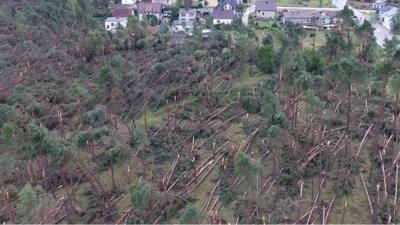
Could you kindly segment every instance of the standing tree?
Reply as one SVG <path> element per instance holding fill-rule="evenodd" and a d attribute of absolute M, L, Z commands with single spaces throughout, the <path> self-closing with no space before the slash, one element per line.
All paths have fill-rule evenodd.
<path fill-rule="evenodd" d="M 109 167 L 110 168 L 110 172 L 112 185 L 112 189 L 113 191 L 117 190 L 117 186 L 115 181 L 114 170 L 114 166 L 120 164 L 124 161 L 125 157 L 123 150 L 124 149 L 120 146 L 117 146 L 107 150 L 103 155 L 103 161 L 104 165 Z"/>

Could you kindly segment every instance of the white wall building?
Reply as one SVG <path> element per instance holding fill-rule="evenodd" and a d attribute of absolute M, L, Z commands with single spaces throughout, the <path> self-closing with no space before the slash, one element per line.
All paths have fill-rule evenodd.
<path fill-rule="evenodd" d="M 124 17 L 110 17 L 106 19 L 105 24 L 105 29 L 108 31 L 115 32 L 118 27 L 119 26 L 123 26 L 121 27 L 126 28 L 128 23 L 128 18 Z"/>
<path fill-rule="evenodd" d="M 392 7 L 391 9 L 385 12 L 381 12 L 379 15 L 379 18 L 383 26 L 390 30 L 392 29 L 392 26 L 393 20 L 399 11 L 397 7 Z"/>
<path fill-rule="evenodd" d="M 136 3 L 136 0 L 122 0 L 121 3 L 122 4 L 124 4 L 131 5 Z"/>

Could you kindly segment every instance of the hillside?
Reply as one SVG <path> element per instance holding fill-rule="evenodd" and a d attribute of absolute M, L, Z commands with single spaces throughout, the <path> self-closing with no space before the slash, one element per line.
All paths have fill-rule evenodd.
<path fill-rule="evenodd" d="M 339 15 L 342 20 L 338 30 L 315 34 L 291 23 L 272 26 L 261 30 L 251 26 L 247 27 L 237 21 L 230 25 L 200 24 L 193 36 L 180 37 L 161 28 L 154 33 L 148 22 L 131 17 L 125 30 L 119 29 L 114 34 L 103 29 L 104 19 L 110 15 L 107 1 L 51 0 L 0 0 L 0 221 L 6 223 L 219 223 L 398 223 L 400 218 L 397 213 L 399 122 L 398 95 L 400 88 L 398 40 L 389 41 L 383 50 L 374 43 L 372 26 L 368 22 L 360 26 L 354 23 L 352 12 L 346 8 Z M 201 28 L 208 28 L 213 32 L 206 39 L 201 33 Z"/>

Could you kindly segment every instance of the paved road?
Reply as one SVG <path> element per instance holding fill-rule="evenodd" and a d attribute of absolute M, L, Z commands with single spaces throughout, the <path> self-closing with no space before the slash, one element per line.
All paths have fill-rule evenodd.
<path fill-rule="evenodd" d="M 358 19 L 361 24 L 366 20 L 370 21 L 374 28 L 375 28 L 374 33 L 375 38 L 377 43 L 382 47 L 383 47 L 385 39 L 389 39 L 390 40 L 393 36 L 390 31 L 379 23 L 376 19 L 363 13 L 371 11 L 369 10 L 359 10 L 349 6 L 349 8 L 353 10 L 355 15 Z M 316 10 L 333 11 L 337 11 L 342 10 L 347 3 L 347 0 L 332 0 L 332 2 L 337 8 L 320 8 L 298 7 L 278 7 L 278 10 Z M 243 14 L 242 20 L 243 24 L 248 25 L 249 19 L 250 14 L 255 12 L 255 7 L 254 3 L 247 8 Z"/>
<path fill-rule="evenodd" d="M 251 7 L 246 8 L 243 14 L 242 21 L 244 25 L 248 25 L 249 17 L 250 14 L 255 12 L 255 7 L 254 3 L 249 6 Z"/>
<path fill-rule="evenodd" d="M 349 6 L 350 9 L 352 9 L 355 15 L 362 24 L 365 20 L 370 21 L 374 28 L 375 28 L 374 33 L 375 38 L 378 45 L 382 47 L 383 47 L 386 38 L 390 40 L 393 36 L 390 30 L 389 30 L 381 24 L 376 19 L 366 15 L 362 13 L 362 11 Z M 332 0 L 332 3 L 338 8 L 343 9 L 346 4 L 347 4 L 347 0 Z"/>

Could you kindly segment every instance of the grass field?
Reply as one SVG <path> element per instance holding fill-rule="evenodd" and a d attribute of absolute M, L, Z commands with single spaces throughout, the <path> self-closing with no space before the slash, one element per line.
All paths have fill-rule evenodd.
<path fill-rule="evenodd" d="M 277 0 L 278 6 L 290 6 L 307 7 L 334 7 L 330 0 Z"/>

